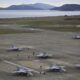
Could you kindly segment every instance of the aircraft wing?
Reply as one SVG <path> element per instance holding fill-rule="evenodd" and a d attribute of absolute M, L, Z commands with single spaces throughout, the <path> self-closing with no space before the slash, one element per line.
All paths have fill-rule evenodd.
<path fill-rule="evenodd" d="M 4 60 L 2 61 L 8 64 L 13 65 L 17 67 L 20 67 L 26 70 L 31 72 L 40 73 L 40 72 L 34 69 L 33 69 L 26 67 L 23 66 L 12 62 L 10 61 Z"/>

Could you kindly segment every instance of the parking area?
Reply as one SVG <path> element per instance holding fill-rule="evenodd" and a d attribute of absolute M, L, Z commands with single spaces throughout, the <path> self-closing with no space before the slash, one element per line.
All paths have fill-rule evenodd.
<path fill-rule="evenodd" d="M 42 32 L 34 33 L 29 33 L 13 34 L 1 34 L 0 37 L 0 59 L 5 59 L 13 62 L 24 66 L 27 67 L 25 66 L 35 69 L 40 70 L 40 66 L 48 66 L 50 64 L 60 64 L 66 66 L 67 72 L 65 73 L 48 73 L 45 75 L 39 75 L 35 74 L 37 75 L 30 77 L 24 77 L 18 76 L 20 77 L 14 76 L 11 74 L 10 74 L 14 69 L 15 71 L 16 67 L 8 64 L 6 64 L 1 61 L 0 62 L 0 79 L 5 80 L 5 79 L 8 80 L 26 80 L 24 79 L 29 80 L 79 80 L 80 78 L 80 71 L 75 69 L 73 66 L 76 64 L 80 64 L 80 40 L 76 40 L 72 39 L 72 37 L 74 33 L 72 32 L 59 32 L 55 31 L 43 30 Z M 53 57 L 54 58 L 43 60 L 34 58 L 36 57 L 34 55 L 33 57 L 33 52 L 39 52 L 37 51 L 42 51 L 52 55 Z M 14 45 L 19 47 L 24 46 L 32 46 L 35 48 L 26 48 L 22 51 L 12 51 L 8 52 L 7 49 L 8 48 L 12 46 L 10 45 Z"/>

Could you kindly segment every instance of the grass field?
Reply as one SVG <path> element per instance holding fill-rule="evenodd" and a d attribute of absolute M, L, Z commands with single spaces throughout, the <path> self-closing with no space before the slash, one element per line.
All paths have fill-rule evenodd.
<path fill-rule="evenodd" d="M 24 30 L 12 29 L 0 29 L 0 34 L 12 34 L 16 33 L 14 34 L 19 33 L 35 33 L 37 31 L 28 30 Z"/>
<path fill-rule="evenodd" d="M 29 25 L 34 28 L 48 29 L 52 30 L 61 31 L 80 31 L 80 16 L 59 16 L 55 17 L 42 17 L 28 18 L 18 18 L 4 19 L 0 19 L 0 24 L 11 24 L 24 25 Z"/>
<path fill-rule="evenodd" d="M 59 16 L 57 17 L 42 17 L 28 18 L 18 18 L 4 19 L 0 19 L 0 24 L 25 24 L 38 25 L 50 25 L 60 24 L 64 25 L 62 24 L 67 25 L 67 24 L 70 25 L 79 25 L 80 23 L 80 16 Z"/>

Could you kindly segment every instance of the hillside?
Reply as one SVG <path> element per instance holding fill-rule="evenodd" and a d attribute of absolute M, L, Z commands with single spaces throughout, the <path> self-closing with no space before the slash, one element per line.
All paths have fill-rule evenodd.
<path fill-rule="evenodd" d="M 6 8 L 0 8 L 2 10 L 48 10 L 54 7 L 54 6 L 49 5 L 49 4 L 40 3 L 36 3 L 34 4 L 28 4 L 16 5 L 12 5 Z"/>
<path fill-rule="evenodd" d="M 54 6 L 48 4 L 40 3 L 37 3 L 33 4 L 29 4 L 32 6 L 36 8 L 40 8 L 46 10 L 53 8 Z"/>
<path fill-rule="evenodd" d="M 52 8 L 51 10 L 55 10 L 66 11 L 80 11 L 80 5 L 76 4 L 67 4 L 63 5 L 59 7 Z"/>

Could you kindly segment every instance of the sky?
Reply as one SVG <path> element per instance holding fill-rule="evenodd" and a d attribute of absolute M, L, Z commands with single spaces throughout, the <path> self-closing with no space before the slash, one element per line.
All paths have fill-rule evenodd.
<path fill-rule="evenodd" d="M 0 7 L 7 7 L 11 5 L 15 5 L 26 4 L 30 4 L 39 3 L 43 3 L 50 4 L 56 6 L 60 6 L 64 4 L 80 4 L 80 0 L 0 0 Z"/>

